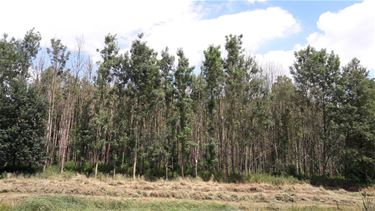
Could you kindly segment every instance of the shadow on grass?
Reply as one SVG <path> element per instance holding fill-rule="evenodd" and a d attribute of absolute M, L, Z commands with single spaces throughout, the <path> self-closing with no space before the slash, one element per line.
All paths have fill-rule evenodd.
<path fill-rule="evenodd" d="M 335 190 L 339 189 L 343 189 L 347 191 L 355 192 L 359 191 L 364 188 L 375 185 L 374 183 L 360 183 L 362 182 L 348 180 L 343 177 L 338 177 L 318 176 L 314 176 L 309 179 L 311 185 L 316 186 L 321 186 L 327 189 Z"/>

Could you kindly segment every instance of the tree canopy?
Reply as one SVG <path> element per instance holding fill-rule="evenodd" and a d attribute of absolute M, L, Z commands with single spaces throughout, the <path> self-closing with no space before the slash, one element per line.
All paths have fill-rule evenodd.
<path fill-rule="evenodd" d="M 226 35 L 224 46 L 209 45 L 205 51 L 201 67 L 193 67 L 182 49 L 172 52 L 166 47 L 160 54 L 146 43 L 141 33 L 131 44 L 127 52 L 119 47 L 116 35 L 109 34 L 104 38 L 104 48 L 97 51 L 101 58 L 95 67 L 90 58 L 80 56 L 80 49 L 69 49 L 58 39 L 51 39 L 50 47 L 45 49 L 49 57 L 48 67 L 35 65 L 40 46 L 41 35 L 31 29 L 21 41 L 4 35 L 0 43 L 0 169 L 19 168 L 23 166 L 38 168 L 59 165 L 61 172 L 67 169 L 95 175 L 99 172 L 128 174 L 134 177 L 144 176 L 151 179 L 190 176 L 229 181 L 259 172 L 277 175 L 290 175 L 302 178 L 321 176 L 344 177 L 347 181 L 368 183 L 375 180 L 375 81 L 369 77 L 369 71 L 355 58 L 342 67 L 339 56 L 324 49 L 318 50 L 311 46 L 295 52 L 295 59 L 290 68 L 292 78 L 280 75 L 275 79 L 256 62 L 256 58 L 246 54 L 242 41 L 242 35 Z M 38 73 L 31 78 L 29 72 Z"/>

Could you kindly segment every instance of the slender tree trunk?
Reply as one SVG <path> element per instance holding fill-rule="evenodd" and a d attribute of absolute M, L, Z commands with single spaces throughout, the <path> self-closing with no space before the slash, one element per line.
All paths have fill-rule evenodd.
<path fill-rule="evenodd" d="M 181 171 L 181 177 L 184 177 L 184 158 L 183 160 L 184 154 L 184 150 L 183 143 L 180 143 L 181 147 L 180 154 Z"/>
<path fill-rule="evenodd" d="M 244 163 L 245 167 L 245 174 L 248 175 L 249 175 L 248 164 L 248 156 L 249 148 L 246 144 L 245 151 L 245 165 Z"/>
<path fill-rule="evenodd" d="M 135 143 L 134 155 L 133 168 L 133 179 L 136 179 L 136 175 L 137 159 L 137 149 L 138 141 L 136 138 Z"/>
<path fill-rule="evenodd" d="M 168 180 L 168 158 L 166 158 L 165 167 L 165 180 Z"/>
<path fill-rule="evenodd" d="M 54 111 L 55 95 L 55 72 L 52 72 L 52 79 L 51 86 L 48 93 L 49 96 L 48 101 L 49 106 L 48 111 L 47 129 L 46 138 L 46 155 L 50 155 L 49 148 L 50 144 L 52 144 L 52 140 L 53 122 Z M 49 165 L 47 156 L 46 158 L 44 168 L 44 169 Z"/>
<path fill-rule="evenodd" d="M 138 131 L 136 130 L 137 126 L 137 124 L 134 124 L 133 126 L 134 119 L 133 121 L 134 116 L 133 118 L 133 113 L 131 113 L 130 121 L 132 126 L 134 129 L 134 135 L 135 143 L 134 150 L 133 167 L 133 178 L 135 181 L 136 177 L 137 160 L 138 142 Z"/>
<path fill-rule="evenodd" d="M 97 158 L 95 165 L 95 176 L 93 177 L 97 178 L 98 173 L 98 169 L 99 161 Z"/>

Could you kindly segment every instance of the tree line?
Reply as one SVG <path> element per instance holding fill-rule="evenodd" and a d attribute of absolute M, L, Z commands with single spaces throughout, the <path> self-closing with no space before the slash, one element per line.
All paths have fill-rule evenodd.
<path fill-rule="evenodd" d="M 98 51 L 102 59 L 96 66 L 82 52 L 80 43 L 72 53 L 59 39 L 52 39 L 50 46 L 45 50 L 47 58 L 40 56 L 40 34 L 31 29 L 21 41 L 4 35 L 0 43 L 0 168 L 17 170 L 22 167 L 45 168 L 58 165 L 62 173 L 67 167 L 95 175 L 99 172 L 126 174 L 133 177 L 144 176 L 148 178 L 169 178 L 189 176 L 224 180 L 257 172 L 273 174 L 309 177 L 318 176 L 340 176 L 353 181 L 372 182 L 375 178 L 375 81 L 369 77 L 368 70 L 355 58 L 343 66 L 335 53 L 309 46 L 295 53 L 295 59 L 290 69 L 293 79 L 286 76 L 279 76 L 274 80 L 257 63 L 254 57 L 246 55 L 242 42 L 242 35 L 226 35 L 224 46 L 211 45 L 205 50 L 200 73 L 195 73 L 182 48 L 175 53 L 165 48 L 160 54 L 149 46 L 141 33 L 132 43 L 129 51 L 122 54 L 115 35 L 106 35 L 104 48 Z M 31 78 L 30 70 L 35 74 Z"/>

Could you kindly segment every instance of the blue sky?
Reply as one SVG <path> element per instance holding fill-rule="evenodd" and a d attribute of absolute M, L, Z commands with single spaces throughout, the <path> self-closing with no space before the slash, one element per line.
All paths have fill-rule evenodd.
<path fill-rule="evenodd" d="M 292 13 L 301 25 L 302 31 L 299 33 L 281 40 L 277 40 L 273 42 L 269 42 L 260 50 L 265 53 L 265 52 L 274 48 L 284 49 L 288 49 L 293 48 L 296 42 L 303 43 L 308 35 L 313 32 L 318 31 L 316 24 L 317 20 L 319 19 L 320 15 L 327 11 L 336 12 L 355 3 L 355 1 L 338 1 L 332 0 L 334 1 L 272 1 L 267 4 L 270 6 L 275 6 L 280 7 Z M 242 7 L 243 9 L 246 7 Z"/>
<path fill-rule="evenodd" d="M 333 12 L 337 12 L 356 3 L 360 3 L 360 0 L 333 0 L 329 1 L 317 0 L 303 0 L 299 1 L 295 0 L 275 0 L 260 2 L 249 3 L 248 1 L 238 0 L 228 1 L 209 0 L 205 1 L 196 1 L 195 4 L 199 5 L 211 12 L 203 16 L 206 19 L 216 18 L 223 15 L 232 14 L 259 9 L 264 9 L 268 7 L 280 7 L 290 12 L 297 20 L 301 25 L 302 29 L 301 32 L 285 38 L 272 41 L 265 43 L 259 51 L 261 53 L 265 53 L 270 50 L 279 49 L 287 50 L 293 48 L 296 43 L 303 43 L 308 35 L 318 30 L 316 23 L 319 19 L 320 15 L 328 11 Z"/>
<path fill-rule="evenodd" d="M 277 0 L 198 0 L 85 0 L 4 0 L 1 7 L 7 8 L 0 13 L 0 33 L 6 33 L 21 39 L 27 30 L 34 28 L 42 34 L 42 46 L 47 47 L 51 38 L 60 38 L 71 51 L 75 51 L 77 47 L 77 40 L 83 40 L 82 49 L 94 62 L 100 60 L 100 56 L 95 50 L 103 47 L 104 36 L 109 33 L 117 34 L 119 44 L 125 52 L 136 37 L 137 33 L 144 32 L 148 44 L 159 52 L 167 46 L 173 52 L 182 47 L 192 63 L 198 72 L 203 56 L 203 50 L 211 44 L 224 46 L 225 35 L 231 34 L 244 34 L 243 42 L 246 53 L 256 57 L 259 63 L 277 74 L 288 74 L 288 68 L 293 62 L 293 52 L 308 45 L 329 50 L 334 50 L 341 58 L 342 64 L 346 64 L 351 58 L 357 57 L 361 60 L 363 65 L 372 70 L 375 70 L 375 60 L 372 55 L 375 55 L 375 5 L 373 0 L 356 1 L 324 0 L 297 1 Z"/>
<path fill-rule="evenodd" d="M 291 13 L 300 25 L 301 29 L 299 32 L 286 37 L 269 41 L 264 44 L 258 49 L 257 53 L 265 54 L 269 51 L 276 50 L 284 50 L 293 49 L 297 43 L 302 44 L 306 42 L 306 38 L 311 34 L 319 30 L 317 26 L 317 23 L 321 15 L 328 12 L 334 13 L 338 13 L 342 10 L 349 8 L 355 4 L 360 4 L 364 2 L 357 0 L 348 0 L 344 1 L 336 0 L 329 1 L 317 0 L 302 1 L 290 0 L 273 0 L 269 1 L 250 3 L 246 1 L 199 1 L 196 3 L 204 6 L 202 7 L 214 8 L 212 13 L 204 18 L 213 18 L 227 14 L 231 14 L 246 11 L 260 9 L 264 9 L 268 7 L 279 7 L 286 10 Z M 368 66 L 368 67 L 374 77 L 374 66 Z M 368 20 L 374 25 L 375 16 L 371 16 L 374 18 Z M 370 36 L 374 37 L 374 29 L 371 30 Z M 374 12 L 375 14 L 375 8 L 372 8 Z M 371 52 L 375 52 L 373 48 Z M 356 30 L 354 27 L 352 30 Z"/>

